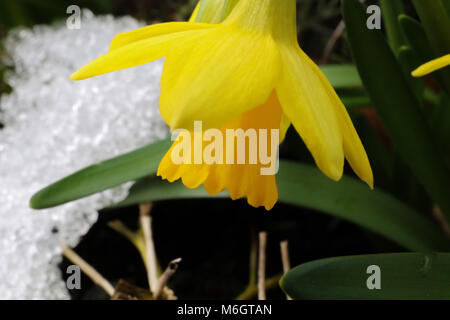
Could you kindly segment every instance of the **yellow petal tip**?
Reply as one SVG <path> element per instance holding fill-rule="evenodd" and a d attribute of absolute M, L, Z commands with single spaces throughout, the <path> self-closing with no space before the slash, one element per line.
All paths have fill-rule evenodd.
<path fill-rule="evenodd" d="M 374 181 L 373 176 L 372 176 L 365 178 L 361 178 L 362 180 L 363 181 L 368 185 L 371 190 L 374 190 Z"/>
<path fill-rule="evenodd" d="M 80 72 L 78 71 L 76 72 L 71 75 L 70 76 L 70 80 L 74 81 L 78 81 L 84 79 L 80 76 Z"/>
<path fill-rule="evenodd" d="M 422 71 L 421 73 L 420 67 L 419 69 L 417 69 L 412 72 L 411 73 L 412 76 L 417 78 L 420 77 L 421 77 L 425 75 Z"/>

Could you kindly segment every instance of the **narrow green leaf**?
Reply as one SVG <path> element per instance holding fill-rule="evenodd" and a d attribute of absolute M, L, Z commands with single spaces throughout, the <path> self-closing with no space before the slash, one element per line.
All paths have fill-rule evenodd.
<path fill-rule="evenodd" d="M 358 73 L 358 71 L 354 65 L 322 65 L 321 69 L 327 77 L 330 82 L 335 89 L 358 88 L 362 88 L 363 86 L 361 79 Z"/>
<path fill-rule="evenodd" d="M 442 0 L 443 2 L 443 4 L 446 10 L 447 15 L 450 17 L 450 0 Z"/>
<path fill-rule="evenodd" d="M 445 6 L 441 0 L 436 0 L 432 1 L 428 0 L 413 0 L 414 5 L 423 25 L 427 35 L 437 55 L 442 56 L 450 53 L 450 19 L 447 14 Z M 444 70 L 443 72 L 447 93 L 450 93 L 450 70 Z"/>
<path fill-rule="evenodd" d="M 443 55 L 450 53 L 450 19 L 446 12 L 445 7 L 441 0 L 413 0 L 413 3 L 420 18 L 430 41 L 437 51 L 438 54 Z"/>
<path fill-rule="evenodd" d="M 420 104 L 410 87 L 395 57 L 386 42 L 380 30 L 370 30 L 365 27 L 366 15 L 363 5 L 357 0 L 342 0 L 342 6 L 349 40 L 355 62 L 375 108 L 399 153 L 428 192 L 436 203 L 440 205 L 446 217 L 450 220 L 450 174 L 437 148 L 429 127 L 421 110 Z"/>
<path fill-rule="evenodd" d="M 450 243 L 430 221 L 412 209 L 388 194 L 380 190 L 371 191 L 365 184 L 350 177 L 345 177 L 339 182 L 334 182 L 323 175 L 318 169 L 313 166 L 281 160 L 280 171 L 277 177 L 277 181 L 279 192 L 279 202 L 314 209 L 354 223 L 386 237 L 408 249 L 417 251 L 438 250 L 450 250 Z M 210 198 L 202 187 L 192 190 L 185 187 L 180 183 L 169 183 L 156 178 L 147 178 L 135 184 L 131 190 L 129 195 L 123 202 L 119 203 L 117 207 L 127 206 L 145 202 L 175 199 L 202 198 Z M 226 197 L 227 193 L 222 193 L 217 197 Z"/>
<path fill-rule="evenodd" d="M 397 254 L 383 254 L 329 258 L 306 263 L 291 270 L 279 281 L 283 290 L 294 299 L 343 300 L 349 299 L 364 300 L 431 300 L 450 299 L 450 275 L 448 271 L 450 267 L 450 253 L 433 253 L 429 254 L 415 253 L 401 253 Z"/>
<path fill-rule="evenodd" d="M 417 55 L 419 59 L 414 67 L 414 69 L 425 63 L 438 57 L 435 51 L 434 51 L 423 27 L 418 21 L 406 15 L 400 15 L 399 19 L 399 23 L 402 31 L 407 41 L 408 45 Z M 446 71 L 442 70 L 434 73 L 433 74 L 439 84 L 444 90 L 447 86 L 445 79 L 446 75 L 445 76 Z"/>
<path fill-rule="evenodd" d="M 400 14 L 404 13 L 404 8 L 402 0 L 380 0 L 380 4 L 381 6 L 386 29 L 387 34 L 390 46 L 394 53 L 398 54 L 401 47 L 406 44 L 405 40 L 399 25 L 398 18 Z"/>
<path fill-rule="evenodd" d="M 431 44 L 427 37 L 426 33 L 422 25 L 416 20 L 406 15 L 399 15 L 399 24 L 408 44 L 419 56 L 421 63 L 424 63 L 437 57 L 436 56 L 431 47 Z"/>
<path fill-rule="evenodd" d="M 423 78 L 414 78 L 410 76 L 412 71 L 416 69 L 419 64 L 420 66 L 420 60 L 417 54 L 408 46 L 402 46 L 398 52 L 398 60 L 402 68 L 404 73 L 407 77 L 405 78 L 408 80 L 411 87 L 416 95 L 417 99 L 422 102 L 424 97 L 425 85 Z"/>
<path fill-rule="evenodd" d="M 35 194 L 30 201 L 31 208 L 38 209 L 42 209 L 52 207 L 82 198 L 114 187 L 129 181 L 137 180 L 155 173 L 158 167 L 160 161 L 170 147 L 171 143 L 170 138 L 126 154 L 91 166 L 67 177 L 49 186 Z"/>

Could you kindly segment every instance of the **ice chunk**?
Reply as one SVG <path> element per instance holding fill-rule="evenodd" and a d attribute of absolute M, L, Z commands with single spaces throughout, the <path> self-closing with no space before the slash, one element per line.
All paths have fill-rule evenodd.
<path fill-rule="evenodd" d="M 61 259 L 58 243 L 65 243 L 73 247 L 97 220 L 97 210 L 122 199 L 127 193 L 128 185 L 66 205 L 45 211 L 33 211 L 27 206 L 31 195 L 41 188 L 77 170 L 95 162 L 109 158 L 166 137 L 168 131 L 159 114 L 158 101 L 160 90 L 159 80 L 162 68 L 162 61 L 79 82 L 69 81 L 69 75 L 81 66 L 107 51 L 111 40 L 117 33 L 141 27 L 141 23 L 129 17 L 95 16 L 90 11 L 84 11 L 80 30 L 69 30 L 64 23 L 56 26 L 37 26 L 30 30 L 24 29 L 12 31 L 7 38 L 5 46 L 15 70 L 7 75 L 7 81 L 14 90 L 11 94 L 3 96 L 0 101 L 0 120 L 5 126 L 0 132 L 0 299 L 65 299 L 69 296 L 57 265 Z"/>

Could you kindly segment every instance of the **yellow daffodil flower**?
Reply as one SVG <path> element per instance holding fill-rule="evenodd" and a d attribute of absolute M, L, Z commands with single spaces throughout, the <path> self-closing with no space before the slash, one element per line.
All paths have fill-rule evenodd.
<path fill-rule="evenodd" d="M 443 68 L 450 65 L 450 54 L 431 61 L 421 66 L 412 72 L 413 77 L 421 77 Z"/>
<path fill-rule="evenodd" d="M 217 128 L 222 131 L 232 128 L 279 129 L 282 142 L 289 125 L 293 125 L 312 154 L 318 167 L 331 179 L 341 180 L 345 158 L 359 177 L 373 188 L 373 176 L 367 155 L 344 106 L 327 79 L 317 66 L 299 47 L 297 37 L 295 0 L 240 0 L 225 20 L 218 24 L 186 22 L 165 23 L 150 26 L 116 36 L 111 43 L 110 51 L 82 68 L 71 76 L 74 81 L 144 64 L 165 56 L 165 62 L 161 82 L 160 113 L 173 132 L 181 128 L 193 131 L 195 121 L 202 120 L 204 129 Z M 170 157 L 171 149 L 161 162 L 157 175 L 170 181 L 181 179 L 187 187 L 194 188 L 203 184 L 211 195 L 227 189 L 233 199 L 247 197 L 249 204 L 256 207 L 263 206 L 269 211 L 274 205 L 278 198 L 275 176 L 262 176 L 259 171 L 261 164 L 198 164 L 174 164 Z"/>

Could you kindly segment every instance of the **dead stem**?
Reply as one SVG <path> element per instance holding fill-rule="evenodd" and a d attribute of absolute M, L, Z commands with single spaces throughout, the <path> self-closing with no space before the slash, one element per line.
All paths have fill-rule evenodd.
<path fill-rule="evenodd" d="M 282 241 L 280 244 L 281 255 L 282 259 L 283 271 L 285 275 L 291 268 L 289 253 L 289 246 L 288 241 Z M 287 300 L 291 300 L 293 299 L 286 294 L 286 295 Z"/>
<path fill-rule="evenodd" d="M 152 293 L 156 292 L 158 284 L 157 266 L 156 259 L 156 255 L 153 237 L 152 230 L 152 218 L 150 214 L 152 207 L 152 203 L 146 203 L 140 205 L 140 221 L 143 231 L 147 256 L 147 275 L 148 279 L 149 287 Z"/>
<path fill-rule="evenodd" d="M 171 278 L 176 272 L 182 259 L 178 258 L 171 261 L 159 280 L 158 285 L 155 291 L 154 295 L 154 299 L 157 300 L 159 299 L 162 293 L 164 288 L 166 287 L 168 283 Z"/>
<path fill-rule="evenodd" d="M 112 297 L 115 292 L 114 288 L 108 280 L 107 280 L 96 270 L 71 249 L 65 245 L 61 245 L 62 252 L 65 257 L 73 263 L 80 267 L 81 270 L 96 284 L 102 288 Z"/>
<path fill-rule="evenodd" d="M 258 276 L 258 300 L 266 300 L 265 280 L 266 266 L 266 258 L 267 236 L 268 236 L 267 232 L 260 232 L 259 235 L 259 253 Z"/>

